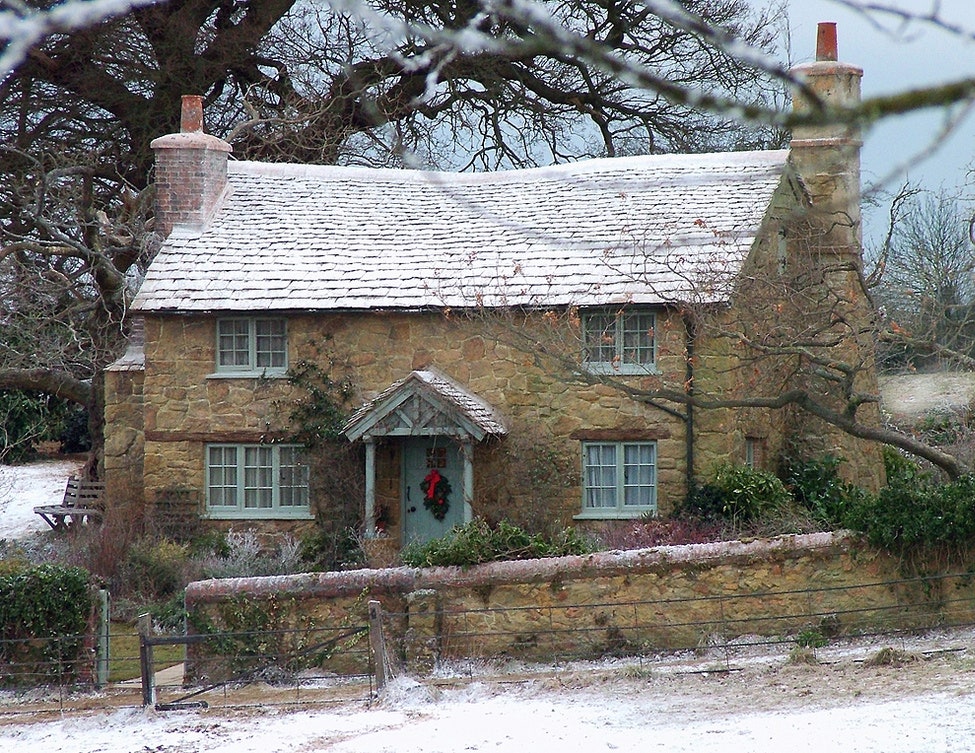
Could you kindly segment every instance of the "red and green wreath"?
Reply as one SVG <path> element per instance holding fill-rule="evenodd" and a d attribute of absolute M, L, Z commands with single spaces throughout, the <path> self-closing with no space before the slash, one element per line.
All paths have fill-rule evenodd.
<path fill-rule="evenodd" d="M 438 521 L 443 521 L 449 508 L 448 496 L 451 491 L 450 485 L 447 479 L 441 475 L 437 469 L 432 469 L 419 486 L 424 494 L 424 505 Z"/>

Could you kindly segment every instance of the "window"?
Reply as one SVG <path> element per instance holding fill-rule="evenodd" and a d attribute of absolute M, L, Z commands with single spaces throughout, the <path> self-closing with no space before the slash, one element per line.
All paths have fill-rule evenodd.
<path fill-rule="evenodd" d="M 609 443 L 583 442 L 583 508 L 581 517 L 601 518 L 624 517 L 633 517 L 656 510 L 656 442 L 627 443 L 623 442 Z"/>
<path fill-rule="evenodd" d="M 309 471 L 303 457 L 303 448 L 292 445 L 208 445 L 206 449 L 206 471 L 207 509 L 210 517 L 243 518 L 267 518 L 310 517 L 309 496 Z"/>
<path fill-rule="evenodd" d="M 286 320 L 281 318 L 238 318 L 217 320 L 217 373 L 242 373 L 281 374 L 287 370 L 287 345 Z"/>
<path fill-rule="evenodd" d="M 655 314 L 651 312 L 627 312 L 622 310 L 585 313 L 582 318 L 583 328 L 584 361 L 587 369 L 595 373 L 615 373 L 632 374 L 654 372 L 656 355 L 655 348 Z"/>
<path fill-rule="evenodd" d="M 764 451 L 764 439 L 748 435 L 745 439 L 745 456 L 744 463 L 747 467 L 760 469 L 763 465 Z"/>

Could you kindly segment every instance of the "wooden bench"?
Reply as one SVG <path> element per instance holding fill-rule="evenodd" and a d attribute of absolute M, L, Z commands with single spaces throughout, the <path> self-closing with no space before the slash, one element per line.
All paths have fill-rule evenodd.
<path fill-rule="evenodd" d="M 84 523 L 86 519 L 90 522 L 101 522 L 103 515 L 103 499 L 105 487 L 104 482 L 83 480 L 71 475 L 67 482 L 62 504 L 57 505 L 37 506 L 33 508 L 34 513 L 39 515 L 55 530 L 66 530 L 77 524 Z"/>

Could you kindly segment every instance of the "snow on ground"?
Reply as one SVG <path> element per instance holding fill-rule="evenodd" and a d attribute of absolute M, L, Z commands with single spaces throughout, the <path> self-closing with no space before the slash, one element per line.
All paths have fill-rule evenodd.
<path fill-rule="evenodd" d="M 446 688 L 405 678 L 396 679 L 378 702 L 351 701 L 343 705 L 289 711 L 282 708 L 217 709 L 171 712 L 124 710 L 87 712 L 23 724 L 0 724 L 0 749 L 28 753 L 204 753 L 299 753 L 317 751 L 340 753 L 525 753 L 590 753 L 601 751 L 689 753 L 955 753 L 971 750 L 975 734 L 975 701 L 971 662 L 939 657 L 899 667 L 868 668 L 847 662 L 839 669 L 786 664 L 744 667 L 739 673 L 696 671 L 675 675 L 644 666 L 641 672 L 602 668 L 480 682 L 452 683 Z"/>
<path fill-rule="evenodd" d="M 320 706 L 219 706 L 215 701 L 209 709 L 162 712 L 112 705 L 110 691 L 93 692 L 63 712 L 32 713 L 29 697 L 8 691 L 0 693 L 0 750 L 21 753 L 308 753 L 325 750 L 334 753 L 588 753 L 603 751 L 694 753 L 956 753 L 975 749 L 975 630 L 937 635 L 863 638 L 818 649 L 813 664 L 789 661 L 788 646 L 743 649 L 729 646 L 649 659 L 623 659 L 540 668 L 518 666 L 442 674 L 418 680 L 400 676 L 372 703 L 359 698 Z M 60 502 L 66 478 L 81 465 L 77 460 L 50 460 L 24 466 L 0 467 L 0 538 L 23 536 L 47 527 L 32 511 L 34 505 Z M 902 662 L 872 667 L 866 660 L 885 647 L 894 647 L 905 656 Z"/>
<path fill-rule="evenodd" d="M 17 539 L 37 532 L 51 530 L 42 518 L 33 512 L 33 508 L 40 505 L 59 504 L 63 498 L 66 482 L 69 476 L 78 472 L 83 465 L 83 461 L 76 459 L 50 459 L 17 466 L 0 465 L 0 539 Z"/>

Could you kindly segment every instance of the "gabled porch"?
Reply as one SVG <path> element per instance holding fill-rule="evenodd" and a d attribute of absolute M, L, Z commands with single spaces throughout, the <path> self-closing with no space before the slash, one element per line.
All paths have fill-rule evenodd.
<path fill-rule="evenodd" d="M 377 537 L 377 443 L 385 441 L 399 450 L 389 456 L 399 458 L 399 515 L 400 545 L 417 540 L 423 541 L 443 536 L 451 527 L 471 521 L 474 495 L 474 446 L 489 437 L 506 435 L 506 423 L 498 411 L 485 400 L 439 371 L 428 369 L 413 371 L 405 378 L 393 384 L 355 413 L 342 431 L 351 442 L 363 441 L 365 448 L 365 504 L 366 538 Z"/>

